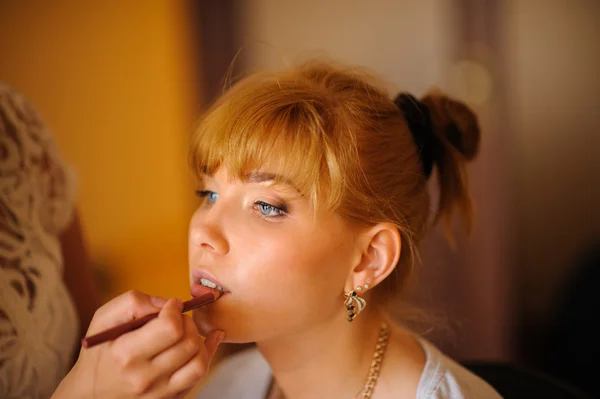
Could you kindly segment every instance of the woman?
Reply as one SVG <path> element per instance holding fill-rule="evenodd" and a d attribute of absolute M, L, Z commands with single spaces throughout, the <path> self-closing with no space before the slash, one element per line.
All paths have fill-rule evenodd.
<path fill-rule="evenodd" d="M 226 332 L 226 342 L 256 342 L 259 353 L 244 353 L 224 364 L 197 398 L 419 398 L 498 397 L 492 388 L 444 356 L 431 345 L 391 320 L 390 309 L 412 270 L 418 244 L 426 231 L 430 208 L 427 182 L 435 165 L 439 173 L 440 204 L 436 217 L 450 223 L 455 212 L 469 228 L 471 220 L 471 204 L 467 189 L 465 162 L 475 157 L 479 139 L 476 117 L 465 105 L 435 93 L 420 100 L 402 93 L 394 101 L 371 79 L 357 71 L 322 63 L 311 63 L 284 72 L 254 75 L 234 86 L 210 110 L 197 131 L 191 149 L 191 162 L 201 181 L 199 194 L 203 201 L 190 222 L 190 270 L 191 284 L 218 285 L 228 292 L 217 303 L 193 314 L 202 335 L 218 329 Z"/>
<path fill-rule="evenodd" d="M 202 202 L 191 221 L 189 238 L 190 280 L 194 293 L 202 284 L 226 292 L 217 302 L 194 312 L 193 319 L 201 334 L 209 337 L 205 343 L 193 339 L 194 328 L 186 316 L 179 316 L 173 300 L 164 305 L 159 319 L 96 350 L 82 354 L 80 374 L 64 386 L 77 386 L 73 381 L 95 380 L 88 370 L 94 363 L 93 356 L 113 360 L 119 368 L 109 377 L 138 384 L 133 392 L 151 397 L 168 397 L 170 380 L 199 381 L 206 372 L 212 355 L 221 339 L 231 343 L 256 342 L 258 350 L 237 354 L 217 368 L 198 395 L 198 399 L 319 398 L 498 398 L 498 394 L 487 384 L 441 354 L 437 349 L 394 321 L 393 314 L 417 257 L 417 246 L 428 228 L 430 202 L 427 185 L 435 167 L 438 172 L 440 198 L 435 218 L 450 224 L 456 213 L 468 228 L 471 221 L 471 204 L 467 189 L 466 162 L 475 156 L 480 136 L 475 116 L 465 105 L 439 94 L 429 94 L 420 101 L 405 93 L 393 99 L 371 78 L 359 71 L 316 61 L 283 72 L 254 75 L 233 86 L 208 112 L 195 134 L 190 150 L 190 161 L 199 178 L 198 194 Z M 135 293 L 137 306 L 120 297 L 96 317 L 109 327 L 120 312 L 123 319 L 135 317 L 130 309 L 135 306 L 138 317 L 151 310 L 149 298 Z M 160 369 L 154 360 L 171 356 L 171 370 Z M 176 355 L 166 353 L 186 341 L 190 343 Z M 137 379 L 123 377 L 127 371 L 133 376 L 137 365 Z"/>

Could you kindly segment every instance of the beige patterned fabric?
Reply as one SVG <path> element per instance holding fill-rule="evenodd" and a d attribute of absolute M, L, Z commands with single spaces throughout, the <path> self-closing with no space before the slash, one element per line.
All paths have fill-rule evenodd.
<path fill-rule="evenodd" d="M 72 218 L 74 207 L 74 176 L 61 160 L 51 134 L 27 100 L 7 86 L 0 84 L 0 398 L 11 399 L 48 398 L 67 372 L 74 355 L 78 333 L 78 317 L 63 278 L 63 265 L 59 237 Z"/>

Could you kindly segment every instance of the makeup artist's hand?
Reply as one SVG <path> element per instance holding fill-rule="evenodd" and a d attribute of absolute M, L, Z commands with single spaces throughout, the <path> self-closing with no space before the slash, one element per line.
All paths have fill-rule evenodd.
<path fill-rule="evenodd" d="M 188 392 L 206 375 L 212 358 L 223 337 L 220 332 L 213 332 L 203 341 L 190 317 L 181 314 L 181 302 L 173 299 L 169 300 L 151 296 L 135 291 L 131 291 L 114 299 L 98 309 L 90 325 L 88 336 L 127 321 L 160 311 L 159 316 L 139 329 L 125 334 L 114 340 L 89 349 L 82 349 L 78 361 L 53 395 L 51 399 L 82 398 L 172 398 L 181 397 Z"/>

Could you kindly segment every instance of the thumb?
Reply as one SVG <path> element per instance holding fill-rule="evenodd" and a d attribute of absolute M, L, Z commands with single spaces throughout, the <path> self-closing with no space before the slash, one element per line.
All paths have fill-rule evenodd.
<path fill-rule="evenodd" d="M 223 331 L 215 330 L 209 334 L 204 341 L 207 349 L 208 360 L 209 364 L 216 352 L 218 347 L 225 337 L 225 333 Z"/>
<path fill-rule="evenodd" d="M 139 291 L 132 290 L 118 296 L 105 304 L 97 310 L 90 324 L 87 335 L 94 334 L 101 331 L 115 326 L 144 316 L 151 313 L 159 312 L 166 301 L 164 298 L 156 297 L 152 297 Z"/>

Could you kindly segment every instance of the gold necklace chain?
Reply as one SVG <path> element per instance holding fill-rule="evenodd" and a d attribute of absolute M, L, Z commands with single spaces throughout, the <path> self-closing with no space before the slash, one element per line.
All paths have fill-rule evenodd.
<path fill-rule="evenodd" d="M 353 399 L 358 399 L 362 397 L 364 399 L 371 399 L 376 384 L 381 371 L 381 364 L 387 348 L 389 339 L 389 326 L 384 322 L 381 327 L 370 367 L 364 387 L 357 394 Z"/>
<path fill-rule="evenodd" d="M 384 322 L 381 327 L 372 360 L 366 380 L 365 384 L 361 390 L 355 395 L 353 399 L 371 399 L 376 384 L 381 371 L 381 365 L 388 345 L 389 337 L 389 326 Z M 284 395 L 279 389 L 279 387 L 274 384 L 273 389 L 269 398 L 278 398 L 285 399 Z"/>

